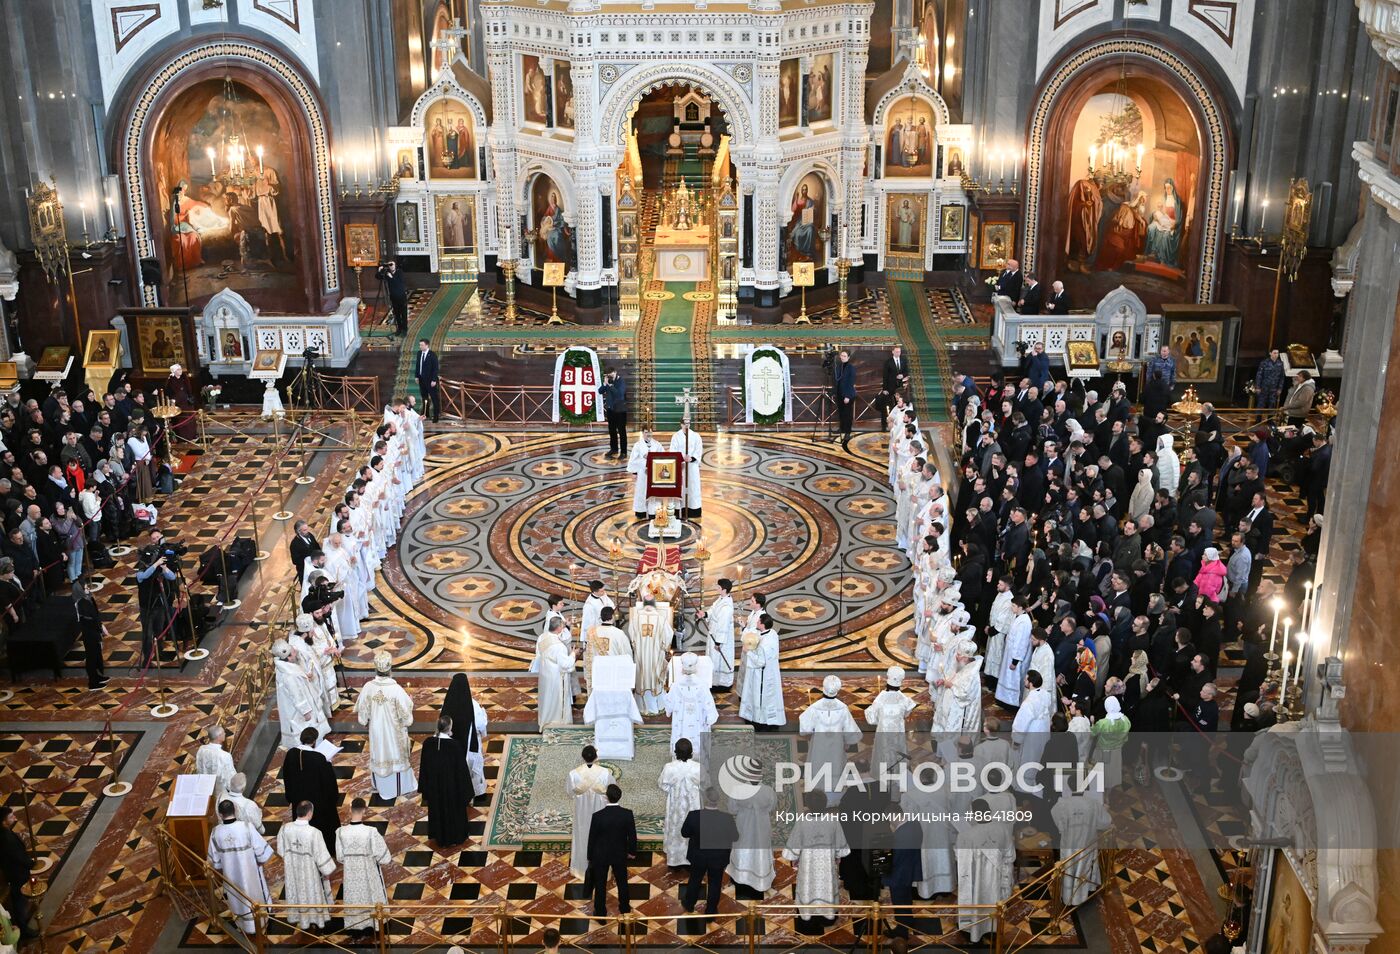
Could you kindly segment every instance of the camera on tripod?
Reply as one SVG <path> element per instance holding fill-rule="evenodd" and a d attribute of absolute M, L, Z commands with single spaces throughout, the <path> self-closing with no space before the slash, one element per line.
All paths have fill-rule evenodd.
<path fill-rule="evenodd" d="M 312 611 L 329 605 L 345 597 L 345 589 L 333 589 L 330 583 L 323 579 L 318 581 L 311 586 L 308 593 L 310 597 L 310 607 Z"/>
<path fill-rule="evenodd" d="M 318 360 L 321 356 L 319 349 L 314 346 L 305 348 L 301 356 L 308 361 Z"/>
<path fill-rule="evenodd" d="M 834 370 L 835 365 L 839 351 L 835 346 L 828 345 L 823 348 L 822 366 L 823 370 L 829 373 Z"/>
<path fill-rule="evenodd" d="M 188 551 L 188 545 L 175 540 L 163 540 L 158 544 L 152 544 L 142 549 L 141 556 L 143 564 L 149 565 L 163 558 L 173 568 Z"/>

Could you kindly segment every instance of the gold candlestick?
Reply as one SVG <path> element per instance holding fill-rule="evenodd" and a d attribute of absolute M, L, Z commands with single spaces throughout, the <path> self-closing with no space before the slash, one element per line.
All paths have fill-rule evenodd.
<path fill-rule="evenodd" d="M 845 321 L 849 319 L 848 299 L 848 277 L 852 263 L 843 256 L 836 263 L 838 278 L 838 320 Z"/>

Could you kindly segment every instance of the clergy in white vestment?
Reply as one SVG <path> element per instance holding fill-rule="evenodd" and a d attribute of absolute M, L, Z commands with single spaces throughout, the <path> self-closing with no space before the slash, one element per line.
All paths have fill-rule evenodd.
<path fill-rule="evenodd" d="M 285 748 L 292 748 L 299 744 L 302 729 L 316 727 L 319 736 L 324 737 L 331 731 L 323 709 L 324 698 L 319 681 L 311 682 L 305 669 L 299 664 L 297 652 L 286 639 L 278 639 L 272 644 L 278 713 L 280 726 L 280 745 Z"/>
<path fill-rule="evenodd" d="M 774 856 L 771 845 L 773 813 L 778 798 L 772 787 L 764 783 L 748 786 L 741 797 L 727 795 L 727 809 L 734 815 L 739 837 L 731 852 L 730 862 L 726 870 L 732 881 L 759 892 L 766 892 L 771 886 L 775 876 Z"/>
<path fill-rule="evenodd" d="M 572 654 L 576 651 L 573 633 L 564 614 L 565 597 L 561 595 L 554 595 L 549 598 L 549 607 L 537 638 L 537 652 L 528 669 L 529 673 L 537 673 L 539 663 L 538 648 L 545 636 L 551 630 L 552 620 L 559 619 L 562 624 L 557 631 L 557 637 Z M 570 681 L 569 692 L 571 700 L 580 693 L 576 669 Z"/>
<path fill-rule="evenodd" d="M 601 615 L 602 622 L 591 630 L 585 644 L 585 658 L 588 669 L 588 683 L 591 694 L 593 686 L 593 672 L 599 657 L 633 657 L 633 648 L 626 632 L 614 624 L 615 610 L 610 606 L 604 608 Z"/>
<path fill-rule="evenodd" d="M 658 783 L 659 789 L 666 794 L 666 805 L 663 821 L 663 841 L 666 863 L 669 867 L 681 867 L 689 864 L 688 854 L 689 840 L 680 833 L 687 816 L 703 807 L 703 795 L 707 780 L 704 768 L 692 758 L 693 748 L 689 739 L 681 738 L 674 746 L 675 758 L 663 768 Z"/>
<path fill-rule="evenodd" d="M 260 835 L 265 833 L 262 809 L 258 804 L 244 795 L 248 779 L 243 772 L 237 772 L 229 779 L 228 786 L 223 799 L 233 804 L 238 820 L 248 822 Z"/>
<path fill-rule="evenodd" d="M 570 867 L 574 874 L 581 878 L 585 877 L 588 868 L 587 847 L 592 817 L 595 812 L 606 806 L 606 788 L 616 781 L 610 769 L 597 763 L 598 754 L 594 745 L 585 745 L 582 751 L 583 763 L 569 772 L 566 783 L 566 792 L 573 800 L 573 820 Z"/>
<path fill-rule="evenodd" d="M 211 831 L 208 849 L 208 856 L 211 867 L 220 873 L 229 886 L 225 891 L 225 899 L 230 911 L 245 935 L 255 934 L 256 928 L 249 901 L 268 905 L 272 899 L 262 870 L 263 865 L 272 858 L 274 853 L 270 845 L 252 825 L 237 818 L 233 804 L 226 799 L 217 806 L 221 823 Z"/>
<path fill-rule="evenodd" d="M 682 738 L 691 741 L 695 762 L 707 767 L 711 728 L 718 719 L 717 708 L 709 688 L 701 682 L 698 675 L 699 659 L 694 653 L 685 653 L 680 658 L 680 677 L 674 680 L 666 696 L 666 711 L 671 720 L 671 744 L 673 748 Z"/>
<path fill-rule="evenodd" d="M 643 520 L 654 516 L 658 508 L 656 499 L 647 497 L 647 459 L 649 454 L 661 452 L 665 449 L 661 443 L 655 440 L 649 427 L 643 427 L 640 438 L 632 446 L 626 468 L 627 472 L 635 475 L 633 490 L 633 508 L 636 519 Z"/>
<path fill-rule="evenodd" d="M 594 725 L 594 743 L 600 757 L 631 760 L 634 754 L 634 725 L 641 724 L 643 720 L 632 688 L 635 684 L 635 665 L 630 658 L 606 656 L 595 660 L 594 684 L 583 714 L 584 723 Z"/>
<path fill-rule="evenodd" d="M 943 678 L 952 661 L 952 651 L 959 640 L 956 634 L 967 618 L 960 601 L 960 585 L 955 583 L 945 588 L 937 598 L 938 607 L 931 624 L 925 631 L 925 637 L 916 648 L 916 655 L 920 663 L 920 670 L 931 683 Z"/>
<path fill-rule="evenodd" d="M 1010 897 L 1014 886 L 1015 844 L 1011 826 L 999 819 L 970 825 L 958 834 L 955 849 L 957 864 L 957 898 L 960 903 L 971 905 L 996 905 Z M 967 932 L 974 944 L 985 935 L 996 931 L 997 921 L 995 910 L 972 907 L 959 909 L 958 928 Z M 985 813 L 991 810 L 986 799 L 978 798 L 971 805 L 974 812 Z"/>
<path fill-rule="evenodd" d="M 918 818 L 922 829 L 921 856 L 922 880 L 914 883 L 921 899 L 927 900 L 935 895 L 949 893 L 955 888 L 955 862 L 953 849 L 957 832 L 952 822 L 954 802 L 945 786 L 925 785 L 911 785 L 904 791 L 900 800 L 900 810 L 908 816 Z"/>
<path fill-rule="evenodd" d="M 593 662 L 600 644 L 594 638 L 600 628 L 604 624 L 603 615 L 605 611 L 609 612 L 607 621 L 610 626 L 615 610 L 613 601 L 606 594 L 602 581 L 595 580 L 590 583 L 590 594 L 583 602 L 579 635 L 583 643 L 582 669 L 585 686 L 591 690 Z"/>
<path fill-rule="evenodd" d="M 328 721 L 340 703 L 340 690 L 337 678 L 336 667 L 341 654 L 340 649 L 326 631 L 316 621 L 312 614 L 304 612 L 297 615 L 295 619 L 296 634 L 290 640 L 297 650 L 299 658 L 310 679 L 316 681 L 322 694 L 322 709 Z"/>
<path fill-rule="evenodd" d="M 1043 684 L 1048 690 L 1056 685 L 1056 676 L 1054 651 L 1048 642 L 1046 633 L 1041 627 L 1033 627 L 1031 633 L 1031 640 L 1032 650 L 1027 672 L 1034 671 L 1040 673 Z"/>
<path fill-rule="evenodd" d="M 957 742 L 963 736 L 975 736 L 981 731 L 983 714 L 981 679 L 982 659 L 976 654 L 976 643 L 971 640 L 961 640 L 955 658 L 956 670 L 929 688 L 935 703 L 931 732 L 945 761 L 952 762 L 957 758 Z"/>
<path fill-rule="evenodd" d="M 1000 674 L 1007 634 L 1015 617 L 1015 613 L 1012 606 L 1012 581 L 1009 576 L 1003 575 L 998 578 L 996 586 L 996 594 L 989 612 L 988 638 L 983 663 L 983 671 L 987 677 L 994 679 Z"/>
<path fill-rule="evenodd" d="M 197 750 L 195 762 L 195 774 L 214 775 L 215 783 L 212 802 L 216 807 L 224 797 L 224 793 L 236 770 L 231 754 L 224 749 L 226 734 L 222 726 L 212 726 L 207 733 L 207 742 Z"/>
<path fill-rule="evenodd" d="M 840 903 L 839 860 L 849 854 L 851 850 L 842 827 L 831 812 L 812 811 L 803 814 L 795 823 L 783 852 L 784 859 L 796 865 L 795 902 L 803 907 L 799 913 L 802 919 L 822 918 L 831 919 L 836 916 L 835 906 Z"/>
<path fill-rule="evenodd" d="M 312 907 L 297 907 L 287 913 L 287 920 L 294 926 L 302 929 L 323 927 L 331 918 L 330 907 L 334 901 L 334 893 L 328 879 L 335 869 L 335 862 L 328 850 L 322 832 L 310 824 L 313 808 L 309 801 L 303 801 L 294 806 L 295 821 L 280 827 L 277 838 L 277 853 L 283 858 L 284 880 L 284 900 L 290 905 L 308 905 Z"/>
<path fill-rule="evenodd" d="M 1012 605 L 1015 614 L 1008 632 L 994 698 L 1012 707 L 1020 706 L 1030 655 L 1032 650 L 1031 639 L 1032 622 L 1028 611 L 1031 598 L 1026 595 L 1013 596 Z"/>
<path fill-rule="evenodd" d="M 901 456 L 901 462 L 894 485 L 896 502 L 896 547 L 901 550 L 907 550 L 909 543 L 908 534 L 911 522 L 911 511 L 913 504 L 913 496 L 922 480 L 923 458 L 917 455 L 922 452 L 922 444 L 915 441 L 908 445 L 912 456 Z"/>
<path fill-rule="evenodd" d="M 719 594 L 708 609 L 701 611 L 697 618 L 704 621 L 707 633 L 707 652 L 713 668 L 713 686 L 731 687 L 735 680 L 735 647 L 734 606 L 731 594 L 733 582 L 726 578 L 720 578 L 718 582 Z"/>
<path fill-rule="evenodd" d="M 771 617 L 765 613 L 760 615 L 757 630 L 744 633 L 744 680 L 741 691 L 740 717 L 753 724 L 781 727 L 786 724 L 786 713 L 784 704 L 782 675 L 779 663 L 779 641 Z"/>
<path fill-rule="evenodd" d="M 633 609 L 628 627 L 628 634 L 636 667 L 636 690 L 642 715 L 654 715 L 660 713 L 664 707 L 666 672 L 674 636 L 674 632 L 669 611 L 659 607 L 654 598 L 648 595 L 643 597 L 641 604 Z"/>
<path fill-rule="evenodd" d="M 909 754 L 906 730 L 906 718 L 916 707 L 916 702 L 901 690 L 907 674 L 901 667 L 889 667 L 886 674 L 886 686 L 865 711 L 866 722 L 875 729 L 876 733 L 871 756 L 871 767 L 878 777 L 886 773 L 898 773 L 908 768 L 907 762 Z"/>
<path fill-rule="evenodd" d="M 701 437 L 691 429 L 687 420 L 683 420 L 679 430 L 672 437 L 669 444 L 669 451 L 682 453 L 686 466 L 684 485 L 686 517 L 690 519 L 701 519 L 701 486 L 700 463 L 703 452 Z"/>
<path fill-rule="evenodd" d="M 360 599 L 361 582 L 350 564 L 350 556 L 341 533 L 333 531 L 324 543 L 325 563 L 324 569 L 337 588 L 344 592 L 344 596 L 332 605 L 337 631 L 342 642 L 359 636 L 361 630 L 357 609 Z"/>
<path fill-rule="evenodd" d="M 1015 764 L 1018 770 L 1021 766 L 1040 762 L 1041 756 L 1047 743 L 1055 708 L 1055 699 L 1050 689 L 1045 687 L 1039 672 L 1031 671 L 1026 676 L 1026 694 L 1016 714 L 1012 727 L 1012 740 Z M 1027 772 L 1023 785 L 1018 771 L 1017 788 L 1029 794 L 1040 796 L 1042 788 L 1038 780 L 1038 773 Z"/>
<path fill-rule="evenodd" d="M 847 705 L 838 698 L 842 685 L 840 678 L 834 675 L 827 675 L 822 682 L 823 698 L 808 706 L 799 716 L 798 725 L 800 734 L 808 739 L 807 766 L 809 790 L 819 790 L 825 793 L 828 806 L 839 802 L 842 790 L 842 777 L 848 763 L 848 749 L 860 743 L 861 732 Z"/>
<path fill-rule="evenodd" d="M 1098 836 L 1111 824 L 1111 818 L 1101 798 L 1094 794 L 1079 793 L 1063 795 L 1051 808 L 1051 816 L 1059 833 L 1059 857 L 1066 862 L 1061 881 L 1061 901 L 1071 907 L 1084 903 L 1100 885 Z"/>
<path fill-rule="evenodd" d="M 537 711 L 538 728 L 542 731 L 547 725 L 560 724 L 572 724 L 572 697 L 570 689 L 576 661 L 574 654 L 565 645 L 560 637 L 563 626 L 563 618 L 555 618 L 550 621 L 551 629 L 542 636 L 537 647 L 538 673 Z"/>
<path fill-rule="evenodd" d="M 981 781 L 992 776 L 1003 778 L 1005 774 L 1014 768 L 1015 753 L 1011 742 L 1002 732 L 1003 724 L 1001 720 L 993 716 L 986 719 L 983 728 L 983 739 L 974 746 L 969 760 L 973 767 L 974 778 L 978 780 L 979 786 L 975 792 L 963 799 L 961 807 L 965 808 L 974 798 L 987 793 L 985 788 L 981 786 Z M 1001 769 L 1001 774 L 987 771 L 993 767 Z"/>
<path fill-rule="evenodd" d="M 408 729 L 413 721 L 413 704 L 407 693 L 391 677 L 391 656 L 381 649 L 374 657 L 376 676 L 362 687 L 356 705 L 358 724 L 368 727 L 369 764 L 377 793 L 382 799 L 393 802 L 398 796 L 417 791 L 417 781 L 410 762 L 411 747 Z"/>
<path fill-rule="evenodd" d="M 345 930 L 351 932 L 371 930 L 374 926 L 373 909 L 376 904 L 387 904 L 388 898 L 382 868 L 393 861 L 382 835 L 377 829 L 363 822 L 367 805 L 364 799 L 356 798 L 351 802 L 349 823 L 338 830 L 336 840 L 336 860 L 342 865 L 343 873 L 342 888 L 345 911 Z"/>

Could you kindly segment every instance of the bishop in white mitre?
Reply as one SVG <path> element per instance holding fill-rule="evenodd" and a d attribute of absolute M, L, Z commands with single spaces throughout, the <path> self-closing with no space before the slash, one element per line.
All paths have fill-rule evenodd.
<path fill-rule="evenodd" d="M 256 928 L 249 901 L 268 905 L 272 900 L 261 868 L 274 854 L 271 847 L 252 825 L 237 818 L 234 807 L 226 801 L 219 805 L 220 824 L 211 831 L 208 849 L 208 856 L 211 867 L 220 873 L 228 884 L 224 894 L 229 910 L 246 936 L 255 934 Z"/>
<path fill-rule="evenodd" d="M 213 775 L 215 779 L 213 803 L 216 807 L 223 798 L 229 782 L 236 772 L 231 754 L 224 749 L 226 734 L 222 726 L 212 726 L 207 733 L 207 742 L 196 752 L 195 773 L 203 775 Z"/>
<path fill-rule="evenodd" d="M 782 675 L 779 662 L 779 639 L 770 617 L 765 613 L 760 615 L 757 629 L 744 633 L 743 683 L 741 689 L 740 717 L 756 725 L 782 726 L 786 724 L 786 713 L 784 704 Z"/>
<path fill-rule="evenodd" d="M 635 476 L 633 491 L 633 508 L 635 517 L 639 520 L 644 520 L 655 515 L 658 505 L 655 499 L 647 497 L 647 459 L 649 454 L 661 452 L 665 449 L 661 443 L 653 438 L 651 427 L 643 427 L 640 438 L 632 445 L 626 470 Z"/>
<path fill-rule="evenodd" d="M 566 792 L 573 800 L 573 820 L 570 867 L 574 874 L 581 878 L 585 877 L 588 868 L 587 847 L 593 814 L 606 806 L 606 788 L 616 781 L 610 769 L 597 763 L 597 749 L 592 745 L 586 745 L 581 753 L 585 762 L 569 772 L 566 783 Z"/>
<path fill-rule="evenodd" d="M 320 688 L 319 678 L 313 683 L 298 660 L 298 653 L 286 639 L 278 639 L 273 643 L 272 652 L 274 659 L 277 704 L 280 727 L 280 745 L 285 748 L 292 748 L 300 744 L 301 732 L 308 727 L 315 727 L 322 739 L 331 732 L 323 708 L 324 697 Z"/>
<path fill-rule="evenodd" d="M 549 623 L 549 628 L 537 644 L 538 679 L 537 708 L 538 727 L 541 731 L 548 725 L 573 723 L 571 686 L 575 665 L 575 657 L 560 637 L 563 627 L 562 617 L 553 617 Z"/>
<path fill-rule="evenodd" d="M 310 825 L 313 809 L 310 802 L 304 800 L 294 807 L 295 821 L 281 826 L 277 838 L 277 852 L 283 858 L 284 878 L 284 899 L 289 905 L 308 906 L 295 908 L 287 913 L 287 920 L 294 926 L 302 929 L 324 927 L 331 917 L 330 908 L 334 901 L 334 893 L 328 879 L 335 869 L 335 862 L 328 851 L 322 831 Z"/>
<path fill-rule="evenodd" d="M 707 633 L 707 653 L 712 665 L 712 685 L 729 688 L 734 684 L 735 672 L 735 647 L 734 606 L 731 594 L 733 582 L 726 578 L 720 578 L 718 582 L 719 594 L 709 608 L 698 615 L 698 620 L 705 621 Z"/>
<path fill-rule="evenodd" d="M 876 730 L 870 765 L 876 773 L 895 773 L 908 768 L 909 751 L 905 720 L 916 707 L 916 702 L 901 690 L 907 674 L 900 666 L 887 669 L 885 689 L 880 692 L 865 712 L 866 722 Z"/>
<path fill-rule="evenodd" d="M 812 785 L 825 793 L 828 806 L 840 801 L 843 777 L 848 761 L 848 749 L 858 744 L 861 738 L 861 732 L 847 705 L 838 698 L 842 685 L 840 678 L 834 675 L 827 675 L 822 682 L 823 698 L 808 706 L 799 717 L 799 733 L 808 739 L 807 767 Z"/>
<path fill-rule="evenodd" d="M 686 518 L 697 520 L 701 518 L 701 502 L 702 494 L 700 470 L 700 463 L 703 452 L 703 446 L 700 436 L 690 428 L 688 420 L 683 420 L 680 428 L 672 437 L 669 444 L 669 451 L 682 454 L 686 468 L 684 482 Z"/>
<path fill-rule="evenodd" d="M 1099 854 L 1098 841 L 1101 832 L 1110 826 L 1112 820 L 1099 794 L 1080 793 L 1063 795 L 1051 808 L 1051 816 L 1060 834 L 1060 859 L 1067 862 L 1063 870 L 1061 889 L 1063 904 L 1073 907 L 1084 903 L 1099 887 Z"/>
<path fill-rule="evenodd" d="M 684 738 L 675 743 L 673 750 L 676 757 L 664 767 L 658 781 L 659 789 L 666 794 L 666 806 L 663 819 L 663 841 L 666 863 L 670 868 L 689 865 L 688 853 L 689 840 L 680 833 L 687 816 L 703 807 L 703 794 L 707 781 L 705 769 L 693 759 L 693 747 L 689 739 Z"/>
<path fill-rule="evenodd" d="M 999 904 L 1010 896 L 1014 886 L 1015 844 L 1010 824 L 999 819 L 970 825 L 958 835 L 955 848 L 957 864 L 957 897 L 961 904 L 984 906 Z M 967 932 L 974 944 L 985 935 L 996 931 L 997 923 L 995 911 L 985 908 L 959 908 L 958 928 Z M 985 813 L 991 810 L 986 799 L 978 798 L 971 805 L 974 812 Z"/>
<path fill-rule="evenodd" d="M 628 634 L 636 667 L 636 688 L 642 715 L 655 715 L 662 711 L 665 699 L 665 683 L 666 671 L 674 633 L 669 613 L 659 608 L 654 598 L 648 595 L 632 613 L 628 628 Z"/>
<path fill-rule="evenodd" d="M 835 906 L 840 903 L 839 860 L 850 853 L 850 848 L 841 825 L 830 812 L 810 812 L 799 818 L 793 828 L 783 852 L 784 859 L 796 865 L 795 903 L 803 906 L 801 914 L 804 919 L 820 918 L 833 919 L 836 915 Z"/>
<path fill-rule="evenodd" d="M 964 639 L 959 644 L 955 658 L 956 669 L 929 687 L 935 705 L 931 732 L 943 759 L 950 763 L 957 759 L 957 746 L 959 738 L 978 735 L 982 726 L 982 698 L 981 675 L 982 659 L 977 654 L 976 642 Z"/>
<path fill-rule="evenodd" d="M 224 799 L 232 804 L 237 818 L 241 821 L 246 821 L 260 834 L 265 834 L 265 829 L 262 810 L 258 804 L 244 795 L 248 779 L 244 773 L 238 771 L 229 780 L 227 790 L 224 795 Z"/>
<path fill-rule="evenodd" d="M 399 796 L 417 791 L 417 780 L 410 763 L 410 743 L 408 729 L 413 720 L 413 705 L 409 696 L 391 676 L 391 656 L 381 649 L 374 657 L 376 676 L 362 687 L 356 705 L 358 724 L 368 727 L 369 762 L 376 790 L 382 799 L 392 802 Z"/>
<path fill-rule="evenodd" d="M 345 930 L 350 932 L 371 930 L 374 926 L 373 909 L 376 904 L 387 904 L 388 899 L 382 867 L 391 863 L 392 859 L 382 834 L 374 827 L 364 823 L 366 804 L 362 798 L 352 800 L 349 823 L 336 830 L 336 859 L 343 867 L 342 889 L 345 911 Z"/>
<path fill-rule="evenodd" d="M 671 720 L 671 744 L 673 748 L 682 738 L 691 741 L 695 760 L 701 765 L 708 765 L 708 757 L 711 728 L 719 716 L 710 688 L 703 684 L 698 674 L 699 658 L 693 653 L 684 653 L 679 660 L 681 675 L 674 680 L 666 696 L 666 711 Z"/>

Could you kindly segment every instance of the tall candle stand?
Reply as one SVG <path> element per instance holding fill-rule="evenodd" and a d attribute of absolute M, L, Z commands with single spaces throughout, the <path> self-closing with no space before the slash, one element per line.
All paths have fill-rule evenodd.
<path fill-rule="evenodd" d="M 845 321 L 849 320 L 848 295 L 848 277 L 851 267 L 851 262 L 843 256 L 837 260 L 836 264 L 838 279 L 838 320 Z"/>
<path fill-rule="evenodd" d="M 505 282 L 505 299 L 506 303 L 504 317 L 506 321 L 513 322 L 517 320 L 517 311 L 515 301 L 515 282 L 517 263 L 514 259 L 507 259 L 501 266 Z"/>

